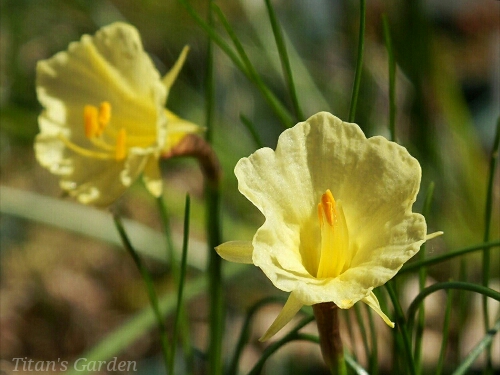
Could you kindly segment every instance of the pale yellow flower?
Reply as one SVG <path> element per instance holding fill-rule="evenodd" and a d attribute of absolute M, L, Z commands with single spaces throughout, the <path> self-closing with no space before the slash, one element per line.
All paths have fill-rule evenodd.
<path fill-rule="evenodd" d="M 302 306 L 331 302 L 343 309 L 351 308 L 357 301 L 363 301 L 378 313 L 389 326 L 395 326 L 382 311 L 373 290 L 393 277 L 406 261 L 412 257 L 428 238 L 425 217 L 411 211 L 419 189 L 421 173 L 419 162 L 409 154 L 405 148 L 380 136 L 367 139 L 357 124 L 347 123 L 328 113 L 321 112 L 283 132 L 279 138 L 276 151 L 265 147 L 238 162 L 235 169 L 239 189 L 265 216 L 265 223 L 258 229 L 251 242 L 233 241 L 221 245 L 216 249 L 222 257 L 230 261 L 253 264 L 259 267 L 278 289 L 291 293 L 282 311 L 261 340 L 267 340 L 289 322 Z"/>
<path fill-rule="evenodd" d="M 162 79 L 149 57 L 144 51 L 138 31 L 133 26 L 123 23 L 114 23 L 99 30 L 94 36 L 84 35 L 80 41 L 71 43 L 67 50 L 59 53 L 47 60 L 40 61 L 37 66 L 37 96 L 44 109 L 39 118 L 40 131 L 35 140 L 36 156 L 41 165 L 60 177 L 60 187 L 83 203 L 104 206 L 113 202 L 142 174 L 148 190 L 157 197 L 162 194 L 162 182 L 158 164 L 159 155 L 166 152 L 188 133 L 196 132 L 199 128 L 195 125 L 179 118 L 165 108 L 168 93 L 184 62 L 188 51 L 187 46 L 169 73 Z"/>

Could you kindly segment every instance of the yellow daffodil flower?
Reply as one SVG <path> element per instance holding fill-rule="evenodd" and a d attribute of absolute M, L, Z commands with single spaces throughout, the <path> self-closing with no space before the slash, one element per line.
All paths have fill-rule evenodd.
<path fill-rule="evenodd" d="M 393 277 L 408 259 L 412 257 L 426 240 L 440 233 L 427 236 L 426 222 L 422 215 L 411 211 L 419 189 L 421 173 L 419 162 L 409 154 L 405 148 L 380 136 L 367 139 L 357 124 L 343 122 L 329 113 L 321 112 L 283 132 L 279 138 L 276 151 L 265 147 L 238 162 L 235 169 L 239 189 L 265 216 L 265 223 L 257 230 L 252 242 L 234 241 L 222 244 L 215 250 L 226 260 L 257 265 L 278 289 L 291 293 L 283 309 L 261 340 L 266 341 L 289 322 L 302 306 L 331 302 L 344 310 L 362 300 L 378 313 L 389 326 L 395 326 L 382 311 L 373 290 Z"/>
<path fill-rule="evenodd" d="M 44 109 L 39 118 L 40 131 L 35 140 L 35 152 L 39 163 L 60 177 L 60 187 L 83 203 L 104 206 L 111 204 L 142 174 L 148 190 L 156 197 L 162 194 L 162 182 L 158 164 L 159 155 L 167 152 L 188 133 L 198 132 L 199 127 L 179 118 L 165 108 L 168 93 L 184 62 L 188 51 L 186 46 L 176 63 L 163 79 L 144 50 L 138 31 L 133 26 L 123 23 L 114 23 L 99 30 L 94 36 L 84 35 L 80 41 L 71 43 L 67 51 L 60 52 L 48 60 L 40 61 L 37 66 L 37 96 Z"/>

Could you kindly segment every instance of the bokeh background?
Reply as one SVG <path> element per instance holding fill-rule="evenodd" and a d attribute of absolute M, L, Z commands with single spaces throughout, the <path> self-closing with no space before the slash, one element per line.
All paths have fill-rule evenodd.
<path fill-rule="evenodd" d="M 9 375 L 13 370 L 12 358 L 27 357 L 36 360 L 74 360 L 147 305 L 147 297 L 139 275 L 129 257 L 121 249 L 108 212 L 84 207 L 62 197 L 57 179 L 37 164 L 33 151 L 33 140 L 38 131 L 37 117 L 41 109 L 35 94 L 35 63 L 62 50 L 85 33 L 93 34 L 98 28 L 115 21 L 126 21 L 136 26 L 142 35 L 144 47 L 163 74 L 175 61 L 184 44 L 191 45 L 190 55 L 169 97 L 168 107 L 182 117 L 203 125 L 207 36 L 177 1 L 167 0 L 0 0 L 0 146 L 1 198 L 0 370 Z M 431 181 L 436 184 L 428 231 L 443 230 L 445 235 L 427 245 L 430 256 L 483 241 L 488 162 L 500 106 L 500 1 L 490 0 L 430 0 L 424 1 L 368 0 L 364 63 L 356 121 L 367 135 L 389 135 L 388 55 L 384 44 L 381 15 L 387 14 L 391 30 L 396 61 L 397 139 L 421 162 L 423 173 L 422 189 L 413 209 L 421 213 L 423 198 Z M 286 35 L 299 99 L 306 117 L 324 109 L 347 120 L 356 57 L 359 3 L 352 0 L 275 0 L 273 4 Z M 256 143 L 239 116 L 250 119 L 264 145 L 274 147 L 282 127 L 257 90 L 215 46 L 216 108 L 213 144 L 223 166 L 222 205 L 224 239 L 249 240 L 263 219 L 257 210 L 239 194 L 232 170 L 238 159 L 256 150 Z M 265 83 L 288 105 L 289 101 L 264 2 L 260 0 L 217 0 Z M 181 238 L 185 193 L 191 194 L 192 204 L 189 278 L 200 276 L 205 266 L 206 250 L 204 228 L 203 177 L 194 160 L 162 161 L 166 199 L 176 240 Z M 171 276 L 164 262 L 160 220 L 155 202 L 139 182 L 119 200 L 115 208 L 130 220 L 130 235 L 144 255 L 161 295 L 172 289 Z M 226 284 L 227 310 L 226 348 L 231 352 L 245 309 L 260 298 L 278 293 L 256 268 L 251 267 Z M 457 363 L 483 335 L 479 299 L 468 293 L 454 303 L 464 305 L 468 313 L 463 321 L 453 315 L 448 357 L 450 366 Z M 308 344 L 294 344 L 286 347 L 270 360 L 264 373 L 277 374 L 323 371 L 318 347 Z M 118 354 L 119 359 L 137 361 L 141 374 L 162 374 L 157 332 L 148 330 Z M 481 283 L 480 254 L 474 254 L 429 268 L 429 283 L 464 277 L 471 282 Z M 438 294 L 429 300 L 424 341 L 425 364 L 431 368 L 437 362 L 445 296 Z M 207 299 L 202 290 L 188 302 L 193 345 L 202 352 L 206 348 Z M 255 340 L 267 327 L 279 310 L 278 304 L 260 312 L 254 328 L 254 338 L 246 350 L 240 367 L 247 371 L 261 353 L 263 345 Z M 492 239 L 499 239 L 500 186 L 498 174 L 494 185 Z M 414 275 L 403 278 L 404 302 L 406 307 L 417 292 L 417 279 Z M 492 288 L 499 289 L 500 259 L 496 248 L 492 252 Z M 382 372 L 391 370 L 391 350 L 380 350 Z M 390 333 L 380 327 L 381 348 L 389 348 Z M 209 5 L 204 1 L 190 2 L 204 17 Z M 493 317 L 498 312 L 498 304 L 491 303 Z M 224 29 L 216 24 L 217 30 L 225 37 Z"/>

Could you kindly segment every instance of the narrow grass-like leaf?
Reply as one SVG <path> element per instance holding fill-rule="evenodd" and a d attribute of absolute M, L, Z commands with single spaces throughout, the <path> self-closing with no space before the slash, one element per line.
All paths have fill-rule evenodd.
<path fill-rule="evenodd" d="M 183 312 L 183 296 L 187 264 L 187 257 L 189 237 L 190 208 L 190 197 L 189 195 L 186 196 L 184 220 L 183 237 L 182 255 L 181 259 L 179 280 L 177 296 L 177 305 L 173 329 L 172 350 L 172 360 L 170 364 L 169 374 L 173 374 L 175 366 L 175 358 L 177 343 L 179 327 L 179 322 Z M 192 358 L 187 358 L 186 364 L 189 366 L 192 362 Z"/>
<path fill-rule="evenodd" d="M 252 306 L 251 306 L 246 315 L 244 321 L 236 346 L 235 351 L 229 365 L 228 369 L 226 373 L 229 375 L 236 374 L 238 373 L 238 367 L 241 355 L 246 344 L 250 336 L 251 323 L 253 318 L 258 311 L 263 307 L 269 304 L 279 302 L 283 302 L 283 298 L 274 296 L 271 296 L 260 300 Z"/>
<path fill-rule="evenodd" d="M 351 318 L 351 310 L 349 309 L 350 310 L 345 310 L 343 316 L 345 317 L 348 334 L 350 341 L 352 344 L 352 351 L 353 349 L 352 355 L 355 360 L 357 360 L 357 354 L 355 350 L 356 348 L 355 342 L 355 338 L 353 326 Z"/>
<path fill-rule="evenodd" d="M 492 298 L 500 302 L 500 293 L 490 288 L 475 284 L 466 282 L 458 281 L 451 281 L 449 282 L 442 282 L 434 284 L 426 288 L 416 296 L 414 300 L 411 303 L 408 309 L 408 320 L 410 327 L 412 324 L 413 318 L 416 312 L 420 305 L 427 296 L 437 291 L 441 290 L 452 289 L 470 291 L 474 292 L 479 293 L 489 298 Z"/>
<path fill-rule="evenodd" d="M 298 331 L 308 324 L 314 321 L 314 315 L 310 315 L 312 316 L 307 316 L 300 321 L 292 330 L 279 340 L 269 345 L 264 351 L 257 362 L 247 375 L 256 375 L 260 373 L 267 359 L 280 348 L 286 344 L 292 341 L 297 339 L 298 335 Z"/>
<path fill-rule="evenodd" d="M 357 56 L 355 74 L 353 85 L 349 114 L 348 121 L 353 122 L 355 121 L 355 117 L 357 102 L 359 94 L 363 61 L 364 47 L 364 42 L 366 18 L 366 0 L 360 0 L 360 8 L 359 31 L 358 41 Z"/>
<path fill-rule="evenodd" d="M 425 323 L 425 310 L 424 305 L 419 311 L 418 321 L 415 336 L 415 353 L 414 351 L 415 364 L 417 367 L 416 372 L 420 374 L 422 363 L 422 342 Z M 426 196 L 424 202 L 422 213 L 424 217 L 428 218 L 430 212 L 431 204 L 435 186 L 434 182 L 431 182 L 428 187 Z M 422 266 L 419 270 L 419 291 L 421 291 L 425 288 L 427 273 L 427 268 Z M 418 254 L 419 260 L 422 261 L 426 259 L 426 242 L 421 247 L 421 248 Z"/>
<path fill-rule="evenodd" d="M 240 114 L 240 119 L 250 133 L 258 149 L 264 147 L 264 145 L 254 125 L 247 117 L 242 114 Z"/>
<path fill-rule="evenodd" d="M 395 315 L 396 315 L 396 329 L 398 329 L 401 334 L 401 337 L 403 345 L 404 353 L 406 357 L 406 372 L 411 375 L 416 375 L 416 370 L 414 362 L 413 355 L 411 347 L 411 339 L 410 334 L 411 330 L 408 326 L 396 292 L 392 284 L 394 282 L 389 280 L 385 285 L 392 303 L 393 303 Z"/>
<path fill-rule="evenodd" d="M 135 314 L 124 323 L 108 334 L 99 342 L 85 353 L 81 354 L 80 358 L 85 358 L 90 362 L 106 361 L 118 355 L 128 347 L 135 341 L 149 332 L 154 326 L 157 321 L 156 317 L 149 305 Z M 183 295 L 185 300 L 189 300 L 200 295 L 205 292 L 207 285 L 207 279 L 204 274 L 194 279 L 186 282 Z M 169 293 L 162 296 L 159 300 L 159 309 L 163 317 L 174 312 L 177 304 L 177 297 L 173 294 Z M 236 264 L 229 264 L 225 267 L 223 276 L 226 281 L 249 269 L 246 265 Z M 67 375 L 88 375 L 94 373 L 90 371 L 77 371 L 72 365 Z"/>
<path fill-rule="evenodd" d="M 440 263 L 472 252 L 482 250 L 485 248 L 489 248 L 500 247 L 500 240 L 485 243 L 477 244 L 453 251 L 448 252 L 431 258 L 428 258 L 422 261 L 417 261 L 409 264 L 405 264 L 398 273 L 398 275 L 415 271 L 422 267 L 426 267 Z"/>
<path fill-rule="evenodd" d="M 247 64 L 243 63 L 238 56 L 228 44 L 215 31 L 213 26 L 203 20 L 191 6 L 187 0 L 179 0 L 198 25 L 206 31 L 212 41 L 216 43 L 231 60 L 235 65 L 247 78 L 251 82 L 255 84 L 263 96 L 275 113 L 285 127 L 291 127 L 293 124 L 292 118 L 290 114 L 272 92 L 262 81 L 251 63 L 247 65 L 250 61 L 247 59 Z M 218 7 L 211 5 L 211 8 L 216 10 L 223 24 L 225 19 L 225 25 L 226 31 L 228 31 L 227 27 L 228 25 L 234 37 L 235 35 L 227 21 Z M 247 68 L 252 66 L 252 72 Z M 241 47 L 245 56 L 246 56 L 243 47 Z M 239 45 L 241 45 L 237 39 Z"/>
<path fill-rule="evenodd" d="M 361 305 L 362 304 L 358 303 L 354 305 L 354 307 L 356 318 L 362 339 L 366 358 L 369 359 L 370 357 L 370 348 L 368 342 L 368 337 L 364 321 L 361 310 Z"/>
<path fill-rule="evenodd" d="M 5 186 L 0 186 L 0 195 L 1 199 L 0 214 L 10 215 L 39 224 L 46 225 L 90 238 L 96 241 L 101 241 L 106 244 L 115 246 L 116 250 L 123 250 L 122 242 L 116 234 L 116 230 L 109 212 L 67 200 L 63 200 L 59 198 L 53 198 L 32 192 L 15 189 Z M 165 256 L 165 235 L 139 222 L 125 218 L 121 220 L 127 228 L 127 232 L 134 240 L 134 249 L 142 255 L 160 262 L 165 263 L 169 260 Z M 206 265 L 203 255 L 198 254 L 190 254 L 188 261 L 189 265 L 199 270 L 204 270 Z M 191 240 L 191 248 L 196 249 L 198 253 L 206 247 L 206 243 L 199 240 Z M 177 234 L 173 233 L 174 241 L 180 245 L 182 241 Z M 57 215 L 50 215 L 49 212 L 57 212 Z"/>
<path fill-rule="evenodd" d="M 232 41 L 248 73 L 247 77 L 256 85 L 265 99 L 278 117 L 285 128 L 289 128 L 293 125 L 293 121 L 291 115 L 276 97 L 264 83 L 248 57 L 242 44 L 236 34 L 220 9 L 214 4 L 212 7 L 228 35 Z"/>
<path fill-rule="evenodd" d="M 349 365 L 356 375 L 375 375 L 371 371 L 370 373 L 365 370 L 351 355 L 345 348 L 344 350 L 344 356 L 346 364 Z M 302 333 L 297 333 L 297 339 L 300 340 L 308 341 L 320 344 L 320 340 L 318 336 Z"/>
<path fill-rule="evenodd" d="M 265 0 L 265 2 L 269 16 L 279 55 L 283 71 L 283 73 L 288 89 L 297 120 L 302 121 L 305 119 L 299 104 L 296 92 L 292 71 L 283 34 L 270 0 Z"/>
<path fill-rule="evenodd" d="M 170 368 L 170 364 L 172 360 L 172 354 L 170 350 L 166 331 L 166 327 L 161 313 L 159 307 L 157 296 L 152 278 L 149 272 L 142 262 L 141 259 L 131 244 L 120 217 L 114 213 L 113 217 L 115 225 L 125 248 L 131 256 L 145 283 L 147 292 L 150 302 L 152 308 L 156 318 L 159 330 L 160 339 L 164 363 L 166 372 Z"/>
<path fill-rule="evenodd" d="M 174 287 L 179 291 L 181 287 L 181 276 L 172 235 L 169 213 L 163 196 L 157 197 L 157 203 L 166 240 L 166 250 L 168 259 L 170 262 L 170 269 L 172 273 L 174 282 Z M 180 319 L 180 327 L 183 350 L 187 358 L 187 363 L 191 363 L 192 351 L 191 349 L 188 318 L 187 316 L 186 309 L 181 299 L 181 303 L 178 307 L 179 309 L 177 317 Z M 177 339 L 173 343 L 174 349 L 177 344 Z"/>
<path fill-rule="evenodd" d="M 163 196 L 157 197 L 157 203 L 161 218 L 164 232 L 167 244 L 166 248 L 166 252 L 167 258 L 170 263 L 170 269 L 174 277 L 175 282 L 178 283 L 179 275 L 175 253 L 174 249 L 175 247 L 173 241 L 170 222 L 169 214 Z"/>
<path fill-rule="evenodd" d="M 436 370 L 436 375 L 441 375 L 446 355 L 446 351 L 449 337 L 449 332 L 451 317 L 452 305 L 453 297 L 453 290 L 448 290 L 447 293 L 446 305 L 445 314 L 443 325 L 443 332 L 440 353 Z"/>
<path fill-rule="evenodd" d="M 371 375 L 378 375 L 378 350 L 377 333 L 376 328 L 373 317 L 372 312 L 373 311 L 368 305 L 364 304 L 368 319 L 370 331 L 370 349 L 371 349 L 369 358 L 368 359 L 369 363 L 368 364 L 368 369 Z"/>
<path fill-rule="evenodd" d="M 494 325 L 486 334 L 483 338 L 474 348 L 467 356 L 460 366 L 454 371 L 452 375 L 465 375 L 477 358 L 483 351 L 488 349 L 491 345 L 494 337 L 500 330 L 500 319 L 498 319 Z"/>
<path fill-rule="evenodd" d="M 187 0 L 178 0 L 184 7 L 197 24 L 206 32 L 211 40 L 216 43 L 219 47 L 231 60 L 235 65 L 243 74 L 249 78 L 249 74 L 244 65 L 233 50 L 225 40 L 214 30 L 213 26 L 208 23 L 202 19 L 192 7 Z"/>
<path fill-rule="evenodd" d="M 395 118 L 396 113 L 395 90 L 395 77 L 396 67 L 392 43 L 390 29 L 387 17 L 384 13 L 382 17 L 384 37 L 385 45 L 387 50 L 388 56 L 388 64 L 389 86 L 389 121 L 390 141 L 396 141 Z"/>
<path fill-rule="evenodd" d="M 486 198 L 485 207 L 485 225 L 483 241 L 488 242 L 490 238 L 490 234 L 491 218 L 493 206 L 493 186 L 495 178 L 495 172 L 497 168 L 500 138 L 500 116 L 497 121 L 496 132 L 490 159 L 489 173 Z M 482 269 L 482 282 L 483 286 L 488 287 L 491 273 L 490 270 L 491 264 L 491 256 L 489 248 L 484 248 L 483 252 Z M 488 298 L 483 295 L 482 307 L 483 305 L 483 314 L 485 331 L 488 331 L 489 327 Z M 487 365 L 490 369 L 492 368 L 491 357 L 491 351 L 488 350 L 487 355 Z"/>

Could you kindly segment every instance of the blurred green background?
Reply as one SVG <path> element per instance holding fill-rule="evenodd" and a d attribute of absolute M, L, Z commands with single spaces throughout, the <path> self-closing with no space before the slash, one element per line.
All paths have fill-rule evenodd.
<path fill-rule="evenodd" d="M 108 222 L 108 233 L 96 223 L 110 221 L 109 213 L 85 208 L 61 198 L 57 178 L 36 164 L 32 144 L 37 131 L 37 116 L 41 109 L 35 94 L 35 62 L 52 56 L 85 33 L 93 34 L 99 27 L 118 20 L 134 24 L 142 35 L 144 47 L 162 74 L 170 68 L 185 44 L 192 46 L 188 59 L 169 97 L 168 108 L 185 118 L 204 126 L 204 96 L 207 37 L 178 2 L 154 0 L 0 0 L 0 74 L 1 268 L 1 370 L 12 372 L 12 357 L 28 357 L 42 360 L 75 359 L 148 302 L 141 280 L 129 258 L 119 249 L 117 236 Z M 423 198 L 431 180 L 436 184 L 428 231 L 443 230 L 445 235 L 427 245 L 430 255 L 482 242 L 489 154 L 500 107 L 500 2 L 492 0 L 444 0 L 424 1 L 368 0 L 364 63 L 356 121 L 367 135 L 388 135 L 388 59 L 383 37 L 381 14 L 388 15 L 398 68 L 396 73 L 397 139 L 421 162 L 423 173 L 421 192 L 413 210 L 421 212 Z M 278 18 L 285 32 L 300 103 L 307 117 L 323 109 L 347 120 L 356 57 L 359 3 L 351 0 L 273 1 Z M 216 112 L 213 143 L 225 173 L 222 186 L 223 239 L 250 239 L 263 217 L 238 193 L 233 168 L 238 159 L 257 149 L 249 130 L 241 123 L 240 114 L 250 119 L 264 145 L 274 148 L 282 126 L 255 88 L 215 46 Z M 265 82 L 289 108 L 289 100 L 264 2 L 259 0 L 217 1 Z M 195 162 L 188 160 L 172 160 L 162 164 L 166 185 L 165 194 L 177 238 L 181 236 L 184 194 L 190 193 L 193 200 L 190 276 L 199 275 L 205 262 L 203 191 L 203 178 Z M 231 334 L 241 323 L 241 311 L 259 298 L 276 292 L 257 270 L 249 269 L 242 284 L 232 281 L 228 286 L 228 348 L 234 340 Z M 161 229 L 155 203 L 139 182 L 119 201 L 117 210 L 142 225 L 136 233 Z M 145 334 L 119 356 L 124 359 L 140 361 L 142 374 L 160 373 L 158 337 L 153 333 Z M 203 351 L 206 344 L 206 302 L 203 294 L 189 302 L 195 345 Z M 162 293 L 172 287 L 163 262 L 158 260 L 156 236 L 142 241 L 144 251 L 157 254 L 147 260 Z M 317 347 L 296 348 L 300 355 L 288 350 L 272 361 L 304 367 L 313 351 L 311 366 L 321 368 Z M 429 269 L 431 279 L 442 281 L 458 277 L 459 262 L 454 260 Z M 497 175 L 494 187 L 492 240 L 500 236 L 500 181 Z M 466 280 L 481 283 L 480 255 L 467 255 Z M 248 350 L 241 367 L 248 369 L 263 348 L 255 343 Z M 452 344 L 450 359 L 463 356 L 471 345 Z M 285 374 L 290 367 L 279 367 L 271 361 L 266 373 Z M 209 5 L 199 0 L 190 2 L 204 18 Z M 277 310 L 269 310 L 256 330 L 264 329 Z M 498 291 L 499 267 L 492 266 L 492 284 Z M 500 263 L 498 251 L 493 251 L 492 265 Z M 388 356 L 381 362 L 386 369 L 391 368 Z M 221 25 L 215 25 L 220 34 L 226 37 Z M 475 307 L 471 299 L 469 307 L 472 315 Z"/>

